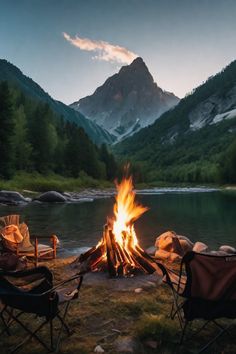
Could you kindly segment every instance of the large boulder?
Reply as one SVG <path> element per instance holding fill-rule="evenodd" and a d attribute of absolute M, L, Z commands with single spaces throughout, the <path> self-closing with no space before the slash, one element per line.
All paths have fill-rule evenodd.
<path fill-rule="evenodd" d="M 172 263 L 173 262 L 181 262 L 182 256 L 178 254 L 173 252 L 169 252 L 161 249 L 157 249 L 155 253 L 155 258 L 163 260 L 165 260 Z"/>
<path fill-rule="evenodd" d="M 12 191 L 1 190 L 0 193 L 0 203 L 5 204 L 10 204 L 15 205 L 25 203 L 27 203 L 32 200 L 30 198 L 26 198 L 18 192 Z"/>
<path fill-rule="evenodd" d="M 49 191 L 42 194 L 38 197 L 33 200 L 36 200 L 41 202 L 45 202 L 52 203 L 50 202 L 60 203 L 64 203 L 68 201 L 67 197 L 58 192 L 54 191 Z"/>
<path fill-rule="evenodd" d="M 171 262 L 180 261 L 185 253 L 191 251 L 193 247 L 193 243 L 186 237 L 181 235 L 177 235 L 174 231 L 167 231 L 159 236 L 156 240 L 155 245 L 157 249 L 156 254 L 155 252 L 155 257 L 158 258 L 164 259 Z"/>
<path fill-rule="evenodd" d="M 236 249 L 233 247 L 227 245 L 223 245 L 219 247 L 219 251 L 224 252 L 227 254 L 236 254 Z"/>
<path fill-rule="evenodd" d="M 200 243 L 199 241 L 195 243 L 193 247 L 193 251 L 199 253 L 205 253 L 209 252 L 209 248 L 208 247 L 205 243 L 201 242 Z"/>

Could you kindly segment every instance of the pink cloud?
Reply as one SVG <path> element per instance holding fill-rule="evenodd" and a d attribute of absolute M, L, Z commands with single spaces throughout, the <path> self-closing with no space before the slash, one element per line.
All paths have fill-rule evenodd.
<path fill-rule="evenodd" d="M 102 60 L 111 62 L 115 62 L 123 64 L 130 64 L 138 55 L 124 47 L 119 46 L 111 44 L 107 42 L 99 40 L 94 40 L 86 38 L 82 38 L 77 35 L 73 38 L 69 35 L 67 33 L 63 33 L 64 38 L 68 41 L 73 45 L 81 49 L 81 50 L 94 52 L 96 53 L 93 59 Z"/>

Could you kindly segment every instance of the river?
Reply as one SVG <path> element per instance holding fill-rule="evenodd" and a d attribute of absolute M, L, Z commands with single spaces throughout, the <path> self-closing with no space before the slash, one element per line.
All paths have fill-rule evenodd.
<path fill-rule="evenodd" d="M 137 196 L 137 200 L 150 209 L 135 223 L 136 232 L 141 245 L 145 248 L 153 245 L 157 236 L 168 230 L 173 230 L 177 233 L 188 237 L 193 241 L 201 241 L 206 243 L 213 249 L 217 249 L 220 245 L 227 244 L 236 247 L 236 193 L 225 193 L 220 191 L 204 189 L 154 189 L 140 192 Z M 104 224 L 108 215 L 112 215 L 112 210 L 115 197 L 107 198 L 96 199 L 92 202 L 88 202 L 67 204 L 46 204 L 32 203 L 22 206 L 0 206 L 0 216 L 17 213 L 21 214 L 23 219 L 29 226 L 32 235 L 49 235 L 53 233 L 57 234 L 61 242 L 61 254 L 77 254 L 81 248 L 96 245 L 101 237 Z"/>

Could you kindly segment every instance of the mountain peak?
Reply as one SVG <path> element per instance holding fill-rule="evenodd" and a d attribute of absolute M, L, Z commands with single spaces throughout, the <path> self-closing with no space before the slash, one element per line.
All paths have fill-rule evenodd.
<path fill-rule="evenodd" d="M 74 109 L 84 114 L 85 116 L 98 124 L 120 139 L 132 134 L 143 127 L 153 123 L 162 113 L 171 108 L 178 103 L 179 99 L 172 94 L 164 91 L 155 83 L 152 76 L 145 63 L 141 57 L 136 57 L 130 65 L 123 66 L 118 73 L 108 78 L 103 85 L 97 88 L 93 95 L 83 98 L 71 105 Z"/>
<path fill-rule="evenodd" d="M 152 82 L 153 80 L 153 79 L 148 69 L 145 63 L 141 57 L 136 57 L 131 63 L 131 64 L 124 66 L 122 66 L 119 72 L 119 73 L 123 73 L 130 72 L 133 74 L 133 72 L 140 72 L 144 73 L 150 77 L 152 78 Z"/>
<path fill-rule="evenodd" d="M 135 66 L 133 65 L 137 66 L 141 66 L 145 65 L 146 66 L 145 62 L 143 61 L 142 57 L 136 57 L 130 65 L 131 66 Z"/>

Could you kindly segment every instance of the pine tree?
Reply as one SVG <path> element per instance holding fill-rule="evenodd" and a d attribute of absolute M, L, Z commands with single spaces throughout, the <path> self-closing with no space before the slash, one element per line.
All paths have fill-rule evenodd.
<path fill-rule="evenodd" d="M 39 104 L 36 109 L 30 120 L 29 125 L 29 136 L 33 151 L 32 155 L 34 163 L 34 169 L 42 173 L 45 173 L 49 171 L 53 168 L 53 163 L 54 153 L 56 148 L 57 142 L 57 135 L 55 127 L 53 123 L 53 114 L 48 105 L 46 104 Z"/>
<path fill-rule="evenodd" d="M 221 162 L 221 167 L 220 169 L 222 182 L 235 183 L 236 183 L 236 140 L 233 141 L 233 142 L 226 151 L 223 155 Z"/>
<path fill-rule="evenodd" d="M 15 130 L 13 143 L 14 149 L 15 162 L 15 166 L 17 170 L 27 170 L 30 166 L 31 162 L 30 161 L 32 151 L 32 147 L 30 143 L 27 141 L 28 137 L 27 123 L 24 108 L 21 104 L 20 106 L 15 113 Z"/>
<path fill-rule="evenodd" d="M 100 158 L 102 162 L 104 162 L 106 169 L 106 178 L 109 180 L 111 180 L 115 178 L 117 173 L 117 165 L 115 161 L 114 156 L 110 153 L 109 153 L 107 149 L 106 144 L 102 144 L 100 150 Z"/>
<path fill-rule="evenodd" d="M 58 120 L 56 124 L 57 142 L 55 149 L 54 156 L 55 154 L 54 161 L 54 171 L 59 174 L 63 175 L 66 173 L 65 158 L 67 141 L 66 128 L 66 124 L 67 124 L 64 120 L 62 115 L 59 120 Z"/>
<path fill-rule="evenodd" d="M 7 179 L 11 177 L 14 172 L 14 152 L 13 147 L 14 125 L 14 117 L 12 97 L 7 82 L 0 83 L 0 176 Z"/>
<path fill-rule="evenodd" d="M 99 162 L 95 147 L 86 134 L 83 129 L 78 127 L 74 124 L 70 125 L 68 123 L 67 128 L 67 137 L 68 141 L 66 149 L 66 162 L 67 172 L 74 177 L 78 177 L 79 173 L 83 171 L 90 176 L 96 178 L 104 178 L 104 170 L 103 165 Z"/>

